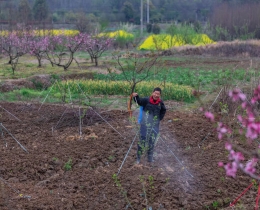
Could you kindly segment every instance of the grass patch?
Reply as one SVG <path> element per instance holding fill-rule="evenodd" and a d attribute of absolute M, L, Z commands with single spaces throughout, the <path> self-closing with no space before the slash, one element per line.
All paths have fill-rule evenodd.
<path fill-rule="evenodd" d="M 38 64 L 36 59 L 31 56 L 27 55 L 20 58 L 19 63 L 15 72 L 13 76 L 12 71 L 11 65 L 7 64 L 7 58 L 4 58 L 0 60 L 1 65 L 0 66 L 0 79 L 12 79 L 27 78 L 34 75 L 45 74 L 67 75 L 71 74 L 80 73 L 88 72 L 85 70 L 81 70 L 86 68 L 89 66 L 93 66 L 93 64 L 84 62 L 84 63 L 79 65 L 83 68 L 82 69 L 79 68 L 77 64 L 73 62 L 70 67 L 67 71 L 64 71 L 63 68 L 57 66 L 53 66 L 47 61 L 43 59 L 43 66 L 40 68 L 38 68 Z M 86 54 L 81 53 L 79 58 L 88 58 L 88 55 Z"/>
<path fill-rule="evenodd" d="M 38 103 L 42 103 L 46 97 L 45 103 L 56 103 L 54 104 L 63 103 L 68 103 L 73 102 L 71 103 L 81 105 L 83 106 L 88 105 L 101 108 L 105 107 L 109 107 L 113 109 L 125 109 L 128 97 L 114 96 L 102 95 L 92 95 L 88 99 L 85 94 L 79 93 L 71 93 L 71 96 L 68 92 L 64 93 L 60 92 L 59 90 L 55 91 L 54 90 L 50 91 L 50 89 L 41 91 L 39 90 L 29 89 L 23 88 L 23 89 L 2 93 L 0 95 L 0 101 L 16 102 L 18 101 L 25 102 Z"/>

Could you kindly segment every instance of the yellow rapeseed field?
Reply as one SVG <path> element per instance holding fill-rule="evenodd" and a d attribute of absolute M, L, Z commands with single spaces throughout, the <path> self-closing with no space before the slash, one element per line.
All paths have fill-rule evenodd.
<path fill-rule="evenodd" d="M 77 94 L 81 92 L 81 88 L 86 94 L 99 95 L 129 95 L 131 90 L 130 85 L 127 81 L 115 81 L 93 80 L 69 80 L 69 81 L 57 83 L 54 87 L 55 92 L 60 92 L 62 88 L 62 90 L 70 90 L 72 94 Z M 163 99 L 168 100 L 190 101 L 193 98 L 192 93 L 192 88 L 188 86 L 177 85 L 170 83 L 163 83 L 159 81 L 145 81 L 137 84 L 136 91 L 142 96 L 150 96 L 151 92 L 155 86 L 160 86 L 163 91 Z"/>
<path fill-rule="evenodd" d="M 48 35 L 56 36 L 59 35 L 70 36 L 74 36 L 80 33 L 78 30 L 64 30 L 54 29 L 52 30 L 35 30 L 35 33 L 39 35 L 39 36 Z"/>
<path fill-rule="evenodd" d="M 134 36 L 134 35 L 123 30 L 118 30 L 118 31 L 103 33 L 101 33 L 97 36 L 101 37 L 102 36 L 106 36 L 110 38 L 122 37 L 127 38 L 133 38 Z"/>
<path fill-rule="evenodd" d="M 182 46 L 188 44 L 197 45 L 202 45 L 211 44 L 215 42 L 209 38 L 206 34 L 199 34 L 195 35 L 190 39 L 188 40 L 191 40 L 191 43 L 188 43 L 182 35 L 176 35 L 172 36 L 168 34 L 161 34 L 157 35 L 151 35 L 137 48 L 140 50 L 165 50 L 174 47 Z"/>
<path fill-rule="evenodd" d="M 59 29 L 53 29 L 51 30 L 33 30 L 34 34 L 40 36 L 48 35 L 52 36 L 61 35 L 70 36 L 74 36 L 80 33 L 79 32 L 78 30 L 67 30 L 63 29 L 65 30 Z M 8 35 L 9 31 L 5 30 L 4 30 L 0 32 L 0 36 L 4 36 Z"/>

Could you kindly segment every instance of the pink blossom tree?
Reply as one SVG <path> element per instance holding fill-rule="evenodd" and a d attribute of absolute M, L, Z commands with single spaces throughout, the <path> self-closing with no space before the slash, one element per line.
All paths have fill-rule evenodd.
<path fill-rule="evenodd" d="M 75 58 L 75 53 L 79 50 L 81 49 L 82 45 L 86 45 L 89 41 L 89 35 L 82 33 L 72 37 L 62 35 L 49 37 L 50 43 L 49 43 L 51 47 L 49 51 L 46 51 L 46 59 L 50 61 L 52 65 L 57 65 L 55 66 L 63 67 L 65 71 L 67 70 L 73 61 L 74 60 L 78 65 L 78 63 Z"/>
<path fill-rule="evenodd" d="M 8 64 L 9 63 L 11 65 L 13 73 L 13 75 L 15 71 L 20 57 L 27 53 L 29 49 L 28 46 L 29 32 L 25 30 L 16 30 L 18 31 L 10 32 L 6 35 L 0 36 L 1 40 L 0 44 L 1 44 L 2 53 L 7 56 L 8 56 L 9 60 Z"/>
<path fill-rule="evenodd" d="M 260 144 L 252 153 L 239 146 L 234 142 L 232 137 L 236 133 L 233 125 L 233 130 L 226 125 L 222 122 L 217 122 L 217 130 L 218 137 L 221 141 L 224 137 L 228 140 L 225 145 L 225 149 L 229 152 L 228 160 L 226 164 L 219 162 L 219 166 L 225 168 L 227 176 L 235 177 L 239 169 L 246 174 L 255 179 L 260 180 L 259 171 L 256 166 L 258 161 L 260 157 Z M 244 137 L 250 142 L 255 141 L 259 138 L 260 134 L 260 121 L 259 114 L 257 110 L 257 105 L 260 104 L 260 84 L 254 91 L 253 96 L 250 100 L 243 94 L 241 90 L 237 88 L 229 92 L 229 96 L 230 96 L 233 102 L 240 102 L 242 110 L 241 114 L 238 114 L 237 117 L 238 132 L 240 137 Z M 206 118 L 213 122 L 215 121 L 213 114 L 209 112 L 205 112 Z"/>
<path fill-rule="evenodd" d="M 50 49 L 50 37 L 48 36 L 41 37 L 36 34 L 34 32 L 28 41 L 29 54 L 36 57 L 38 62 L 38 67 L 42 67 L 42 60 L 48 52 Z"/>
<path fill-rule="evenodd" d="M 91 37 L 89 41 L 84 44 L 82 49 L 87 52 L 90 56 L 92 62 L 95 62 L 95 66 L 98 66 L 98 60 L 102 55 L 104 52 L 108 50 L 112 43 L 112 39 L 111 38 L 103 37 Z"/>

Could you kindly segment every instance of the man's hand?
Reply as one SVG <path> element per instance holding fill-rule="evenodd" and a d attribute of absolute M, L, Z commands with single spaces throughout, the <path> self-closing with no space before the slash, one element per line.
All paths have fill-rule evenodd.
<path fill-rule="evenodd" d="M 139 94 L 137 93 L 132 93 L 132 96 L 135 97 Z"/>

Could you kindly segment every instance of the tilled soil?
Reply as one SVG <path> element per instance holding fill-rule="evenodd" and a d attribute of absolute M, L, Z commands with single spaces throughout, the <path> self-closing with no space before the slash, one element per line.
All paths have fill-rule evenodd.
<path fill-rule="evenodd" d="M 227 153 L 224 148 L 224 142 L 218 140 L 213 130 L 214 126 L 205 119 L 202 114 L 173 112 L 167 112 L 165 119 L 161 122 L 161 134 L 156 146 L 155 162 L 149 165 L 144 156 L 139 165 L 135 164 L 137 141 L 136 139 L 117 178 L 112 176 L 118 173 L 121 164 L 136 134 L 137 128 L 129 121 L 127 112 L 84 109 L 74 107 L 55 105 L 0 103 L 0 122 L 24 147 L 29 152 L 27 154 L 7 132 L 0 132 L 1 137 L 0 142 L 0 177 L 4 180 L 0 180 L 0 209 L 5 210 L 9 209 L 46 210 L 82 209 L 93 210 L 107 209 L 111 210 L 134 209 L 139 210 L 147 208 L 156 209 L 228 209 L 229 204 L 251 183 L 251 179 L 239 173 L 236 179 L 226 177 L 224 170 L 217 166 L 219 161 L 227 161 Z M 237 202 L 237 209 L 253 209 L 257 190 L 254 186 Z M 79 111 L 82 117 L 79 121 Z"/>

